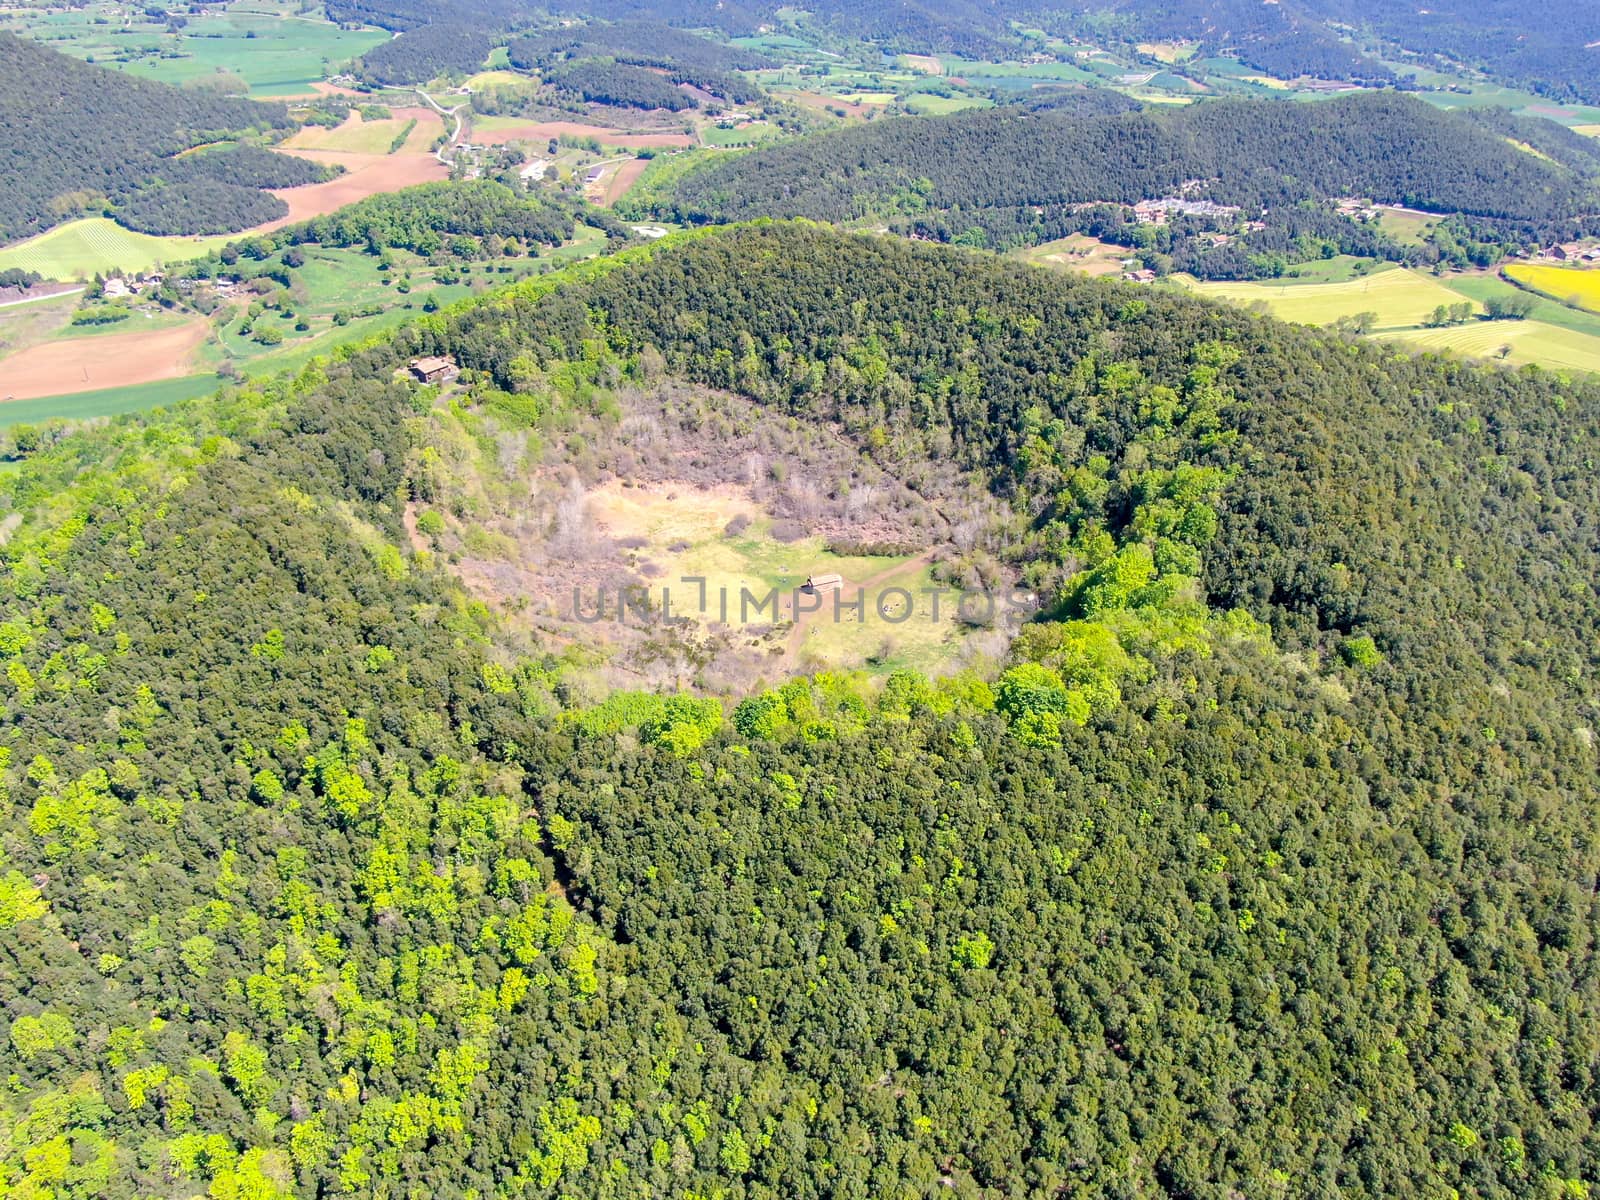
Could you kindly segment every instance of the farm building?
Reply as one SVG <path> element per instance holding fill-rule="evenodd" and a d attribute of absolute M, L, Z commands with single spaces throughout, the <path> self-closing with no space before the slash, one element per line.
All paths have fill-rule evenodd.
<path fill-rule="evenodd" d="M 821 593 L 839 590 L 844 586 L 842 576 L 836 573 L 827 573 L 808 576 L 801 590 L 808 593 Z"/>
<path fill-rule="evenodd" d="M 429 384 L 446 383 L 453 381 L 459 375 L 459 369 L 453 360 L 447 357 L 430 356 L 416 359 L 410 363 L 410 371 L 418 381 Z"/>
<path fill-rule="evenodd" d="M 604 165 L 602 164 L 591 168 L 586 176 L 586 183 L 593 184 L 599 182 L 604 173 Z"/>

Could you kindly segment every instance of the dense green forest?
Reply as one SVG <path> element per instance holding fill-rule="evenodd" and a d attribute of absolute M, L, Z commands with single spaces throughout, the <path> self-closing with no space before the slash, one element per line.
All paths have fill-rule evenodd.
<path fill-rule="evenodd" d="M 939 118 L 882 120 L 721 160 L 683 175 L 657 211 L 688 222 L 737 220 L 762 215 L 830 220 L 889 219 L 910 233 L 1003 248 L 1043 241 L 1079 230 L 1131 240 L 1131 233 L 1096 206 L 1181 195 L 1242 208 L 1239 218 L 1194 220 L 1167 234 L 1162 249 L 1201 276 L 1246 275 L 1308 240 L 1347 253 L 1398 255 L 1404 250 L 1328 210 L 1304 211 L 1329 198 L 1352 195 L 1477 218 L 1509 245 L 1574 234 L 1595 203 L 1595 175 L 1600 163 L 1577 134 L 1526 129 L 1541 142 L 1541 158 L 1509 144 L 1506 137 L 1535 124 L 1499 112 L 1482 118 L 1444 112 L 1395 93 L 1369 93 L 1304 106 L 1270 101 L 1213 102 L 1172 110 L 1096 111 L 1099 105 L 1009 106 Z M 1248 217 L 1261 217 L 1267 228 L 1219 249 L 1192 235 L 1236 226 Z"/>
<path fill-rule="evenodd" d="M 547 68 L 542 73 L 543 78 L 561 94 L 587 102 L 626 107 L 679 111 L 697 106 L 695 98 L 663 76 L 645 68 L 602 60 L 587 60 Z"/>
<path fill-rule="evenodd" d="M 1514 0 L 1439 0 L 1422 8 L 1374 0 L 1160 0 L 1094 0 L 1068 8 L 1036 0 L 996 5 L 964 0 L 936 4 L 925 0 L 866 5 L 838 0 L 815 0 L 800 10 L 768 0 L 592 0 L 584 5 L 547 3 L 542 10 L 581 19 L 644 20 L 744 37 L 800 20 L 822 36 L 864 40 L 894 51 L 957 53 L 966 57 L 1002 59 L 1019 54 L 1024 44 L 1019 28 L 1036 28 L 1055 35 L 1077 35 L 1091 43 L 1172 40 L 1196 43 L 1200 57 L 1231 57 L 1281 78 L 1302 77 L 1410 86 L 1414 66 L 1481 71 L 1490 78 L 1561 100 L 1600 101 L 1591 47 L 1600 37 L 1600 20 L 1589 5 L 1530 6 Z M 472 0 L 468 6 L 436 0 L 338 0 L 328 8 L 335 20 L 367 22 L 399 31 L 442 22 L 505 29 L 528 17 L 528 10 L 505 0 Z"/>
<path fill-rule="evenodd" d="M 1096 0 L 1070 19 L 1077 29 L 1099 33 L 1115 31 L 1127 37 L 1197 39 L 1204 54 L 1234 54 L 1246 62 L 1285 79 L 1305 75 L 1344 80 L 1387 80 L 1395 75 L 1375 54 L 1450 70 L 1465 65 L 1499 80 L 1562 100 L 1600 101 L 1591 46 L 1600 36 L 1600 18 L 1591 5 L 1565 4 L 1533 7 L 1515 0 L 1443 0 L 1423 6 L 1394 5 L 1378 0 L 1284 0 L 1267 6 L 1250 0 Z M 1373 47 L 1374 53 L 1363 52 L 1362 43 Z"/>
<path fill-rule="evenodd" d="M 154 178 L 113 205 L 112 214 L 125 227 L 156 235 L 221 234 L 279 219 L 288 213 L 288 203 L 263 189 L 301 186 L 331 178 L 335 170 L 310 161 L 256 147 L 240 145 L 167 159 L 156 165 Z"/>
<path fill-rule="evenodd" d="M 1599 388 L 1543 372 L 1484 370 L 1295 329 L 1201 301 L 804 225 L 763 225 L 677 238 L 514 287 L 274 384 L 60 438 L 17 432 L 0 626 L 6 674 L 0 888 L 4 1188 L 15 1196 L 878 1196 L 1587 1195 L 1600 1160 L 1594 831 Z M 584 424 L 620 420 L 614 393 L 675 378 L 749 394 L 770 419 L 830 423 L 881 464 L 912 478 L 935 460 L 975 472 L 1012 511 L 996 549 L 1047 604 L 1002 662 L 947 677 L 822 675 L 739 696 L 583 695 L 580 651 L 522 641 L 404 534 L 403 506 L 443 494 L 435 408 L 474 417 L 491 463 L 498 429 L 572 448 Z M 469 371 L 468 392 L 445 399 L 396 375 L 420 352 L 453 353 Z"/>
<path fill-rule="evenodd" d="M 355 73 L 365 81 L 380 86 L 421 84 L 446 73 L 471 74 L 481 68 L 495 43 L 495 30 L 454 17 L 408 29 L 370 51 L 355 64 Z"/>
<path fill-rule="evenodd" d="M 284 105 L 223 98 L 211 92 L 182 90 L 91 65 L 5 32 L 0 34 L 0 128 L 6 129 L 6 186 L 0 190 L 0 243 L 26 237 L 83 213 L 109 211 L 134 228 L 163 233 L 205 233 L 238 230 L 288 211 L 281 201 L 259 190 L 325 178 L 325 171 L 311 164 L 250 146 L 181 158 L 173 157 L 188 149 L 253 131 L 287 128 L 291 123 Z"/>
<path fill-rule="evenodd" d="M 625 21 L 607 24 L 592 22 L 577 27 L 563 27 L 511 40 L 506 50 L 511 64 L 523 69 L 547 71 L 565 62 L 589 59 L 611 59 L 617 64 L 664 69 L 673 83 L 691 83 L 733 103 L 747 103 L 761 99 L 760 88 L 734 72 L 776 66 L 775 60 L 755 52 L 715 42 L 660 24 L 642 21 Z"/>
<path fill-rule="evenodd" d="M 719 43 L 660 23 L 638 20 L 563 26 L 516 39 L 507 47 L 512 64 L 532 70 L 563 58 L 587 58 L 606 57 L 634 65 L 720 74 L 776 66 L 778 62 L 767 55 L 738 46 Z"/>

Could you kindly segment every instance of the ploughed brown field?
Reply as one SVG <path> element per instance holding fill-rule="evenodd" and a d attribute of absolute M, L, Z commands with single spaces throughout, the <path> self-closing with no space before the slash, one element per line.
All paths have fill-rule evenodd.
<path fill-rule="evenodd" d="M 258 227 L 249 232 L 268 232 L 296 222 L 323 215 L 373 195 L 395 191 L 405 187 L 448 178 L 448 169 L 431 155 L 405 152 L 389 155 L 372 155 L 327 151 L 291 151 L 313 161 L 345 166 L 346 173 L 329 182 L 273 191 L 290 205 L 288 216 Z"/>
<path fill-rule="evenodd" d="M 624 196 L 637 181 L 648 165 L 648 161 L 643 159 L 635 159 L 621 165 L 611 176 L 606 187 L 602 203 L 608 207 L 614 204 Z"/>
<path fill-rule="evenodd" d="M 174 379 L 192 373 L 190 358 L 209 333 L 209 322 L 198 318 L 180 325 L 149 331 L 97 335 L 39 344 L 0 360 L 0 401 L 33 399 Z"/>

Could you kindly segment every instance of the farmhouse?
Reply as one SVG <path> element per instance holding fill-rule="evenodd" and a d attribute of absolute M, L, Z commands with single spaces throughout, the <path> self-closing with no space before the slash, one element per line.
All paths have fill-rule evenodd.
<path fill-rule="evenodd" d="M 413 360 L 410 364 L 411 373 L 418 381 L 429 384 L 446 383 L 453 381 L 459 375 L 459 369 L 453 360 L 447 357 L 429 356 Z"/>
<path fill-rule="evenodd" d="M 836 573 L 825 573 L 808 576 L 801 590 L 808 593 L 823 593 L 842 589 L 843 583 L 842 576 Z"/>

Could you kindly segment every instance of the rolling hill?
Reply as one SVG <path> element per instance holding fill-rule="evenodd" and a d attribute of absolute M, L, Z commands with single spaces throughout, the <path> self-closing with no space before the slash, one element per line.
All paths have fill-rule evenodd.
<path fill-rule="evenodd" d="M 1547 374 L 1477 370 L 1301 330 L 1210 303 L 934 248 L 791 223 L 670 238 L 442 312 L 298 377 L 151 418 L 50 439 L 17 435 L 21 468 L 0 478 L 12 524 L 0 594 L 6 733 L 0 741 L 0 1003 L 4 1008 L 1 1182 L 12 1195 L 281 1197 L 408 1190 L 433 1196 L 1020 1196 L 1361 1194 L 1583 1195 L 1600 1160 L 1593 751 L 1600 389 Z M 826 670 L 719 695 L 691 662 L 678 692 L 633 687 L 589 647 L 543 640 L 514 597 L 455 574 L 427 531 L 527 502 L 530 479 L 638 481 L 659 446 L 680 444 L 677 468 L 800 487 L 877 480 L 951 509 L 925 536 L 944 585 L 976 592 L 1020 583 L 1044 605 L 1007 646 L 943 677 Z M 783 479 L 781 431 L 839 439 L 812 476 Z M 444 393 L 403 377 L 420 354 L 450 354 L 467 373 Z M 748 474 L 726 449 L 764 435 L 767 467 Z M 954 509 L 962 479 L 986 490 L 988 506 Z"/>

